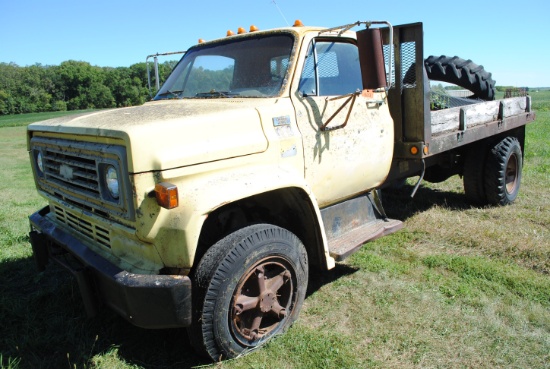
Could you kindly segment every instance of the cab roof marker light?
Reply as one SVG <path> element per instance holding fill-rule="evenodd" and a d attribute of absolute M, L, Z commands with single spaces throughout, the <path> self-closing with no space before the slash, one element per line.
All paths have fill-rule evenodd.
<path fill-rule="evenodd" d="M 227 37 L 235 35 L 235 34 L 232 30 L 228 30 L 226 34 Z"/>
<path fill-rule="evenodd" d="M 301 20 L 297 19 L 298 20 L 295 20 L 293 27 L 303 27 L 304 25 Z"/>
<path fill-rule="evenodd" d="M 246 31 L 243 27 L 239 27 L 237 33 L 240 34 L 245 34 L 246 32 Z"/>
<path fill-rule="evenodd" d="M 259 28 L 254 25 L 251 25 L 250 28 L 249 32 L 255 32 L 259 30 Z"/>
<path fill-rule="evenodd" d="M 201 38 L 199 38 L 198 41 L 199 44 L 201 44 L 205 42 L 205 40 Z"/>

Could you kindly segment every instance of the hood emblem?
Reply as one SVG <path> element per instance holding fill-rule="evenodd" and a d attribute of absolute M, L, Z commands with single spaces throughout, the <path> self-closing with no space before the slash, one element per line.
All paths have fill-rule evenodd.
<path fill-rule="evenodd" d="M 73 168 L 67 165 L 63 164 L 60 166 L 59 173 L 63 178 L 67 180 L 71 180 L 74 179 L 73 170 Z"/>

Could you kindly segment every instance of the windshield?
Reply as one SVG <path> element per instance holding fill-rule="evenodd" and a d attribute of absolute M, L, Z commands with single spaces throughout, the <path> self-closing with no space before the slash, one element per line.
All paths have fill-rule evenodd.
<path fill-rule="evenodd" d="M 262 97 L 279 96 L 287 71 L 294 40 L 290 34 L 271 34 L 260 36 L 235 39 L 213 45 L 199 46 L 188 51 L 173 71 L 156 96 L 154 100 L 181 98 L 215 98 L 240 97 Z"/>

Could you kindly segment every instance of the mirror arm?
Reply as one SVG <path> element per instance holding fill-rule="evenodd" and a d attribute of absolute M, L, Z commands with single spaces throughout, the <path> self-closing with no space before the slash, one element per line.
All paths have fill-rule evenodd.
<path fill-rule="evenodd" d="M 320 128 L 321 131 L 330 131 L 343 128 L 347 125 L 350 116 L 355 102 L 356 98 L 361 92 L 355 92 L 350 94 L 344 95 L 329 99 L 329 98 L 325 99 L 328 101 L 332 101 L 343 98 L 348 97 L 346 101 L 343 104 Z M 343 124 L 333 127 L 327 127 L 330 123 L 340 112 L 351 101 L 351 105 L 346 116 L 346 118 Z"/>

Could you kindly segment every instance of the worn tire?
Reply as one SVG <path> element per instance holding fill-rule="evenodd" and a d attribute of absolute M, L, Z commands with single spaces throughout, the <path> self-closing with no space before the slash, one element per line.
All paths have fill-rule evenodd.
<path fill-rule="evenodd" d="M 191 343 L 198 352 L 207 355 L 214 361 L 237 356 L 262 345 L 272 337 L 285 331 L 297 318 L 305 297 L 308 279 L 308 260 L 305 248 L 300 240 L 288 230 L 268 224 L 259 224 L 243 228 L 229 235 L 218 242 L 208 250 L 201 260 L 194 274 L 193 317 L 192 326 L 187 329 Z"/>
<path fill-rule="evenodd" d="M 522 173 L 523 156 L 521 146 L 516 137 L 506 137 L 491 148 L 488 154 L 485 166 L 485 176 L 484 189 L 488 203 L 494 205 L 507 205 L 512 203 L 517 197 L 519 192 Z"/>
<path fill-rule="evenodd" d="M 484 67 L 476 64 L 469 60 L 465 60 L 456 56 L 450 57 L 444 55 L 440 56 L 430 56 L 424 61 L 428 79 L 451 83 L 460 86 L 473 92 L 475 98 L 489 101 L 495 99 L 495 83 L 490 72 L 485 71 Z"/>
<path fill-rule="evenodd" d="M 487 144 L 483 142 L 471 146 L 465 155 L 463 175 L 463 182 L 464 190 L 467 200 L 472 204 L 482 206 L 488 203 L 485 191 L 485 165 L 488 151 Z"/>

